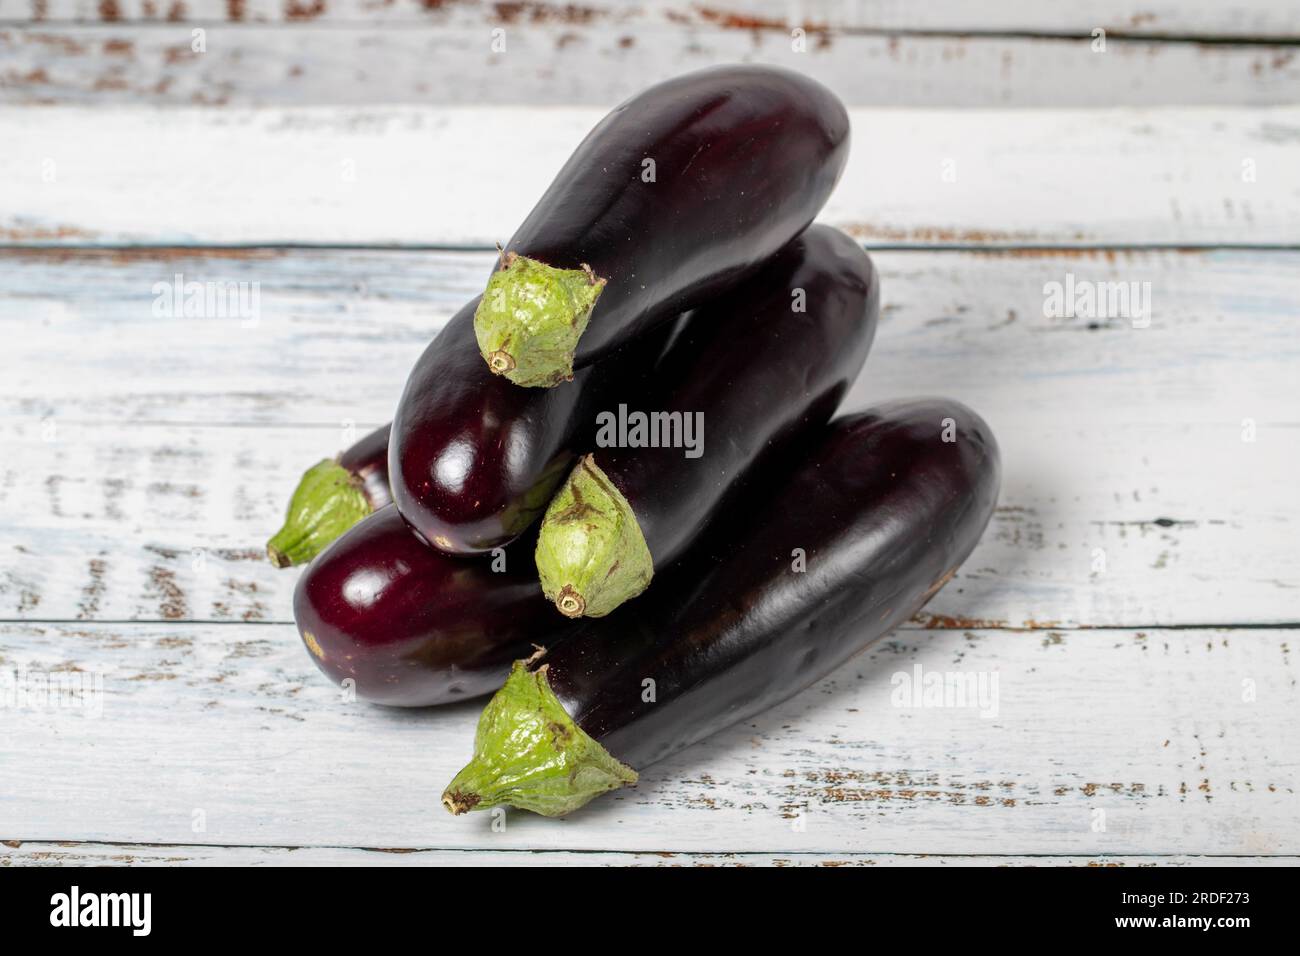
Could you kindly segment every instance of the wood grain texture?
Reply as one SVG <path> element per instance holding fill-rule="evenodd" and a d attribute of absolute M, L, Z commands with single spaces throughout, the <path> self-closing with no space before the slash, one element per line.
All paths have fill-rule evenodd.
<path fill-rule="evenodd" d="M 799 25 L 813 31 L 898 31 L 909 32 L 1087 34 L 1096 27 L 1122 35 L 1300 39 L 1300 12 L 1287 0 L 1198 0 L 1150 0 L 1136 10 L 1130 0 L 1095 0 L 1084 6 L 1070 0 L 931 0 L 923 4 L 883 0 L 746 0 L 740 3 L 697 4 L 678 0 L 641 0 L 635 4 L 607 3 L 573 4 L 543 0 L 504 4 L 490 0 L 158 0 L 11 0 L 0 0 L 0 22 L 19 23 L 212 23 L 424 24 L 440 26 L 540 24 L 615 27 L 660 25 L 723 26 L 739 31 L 786 31 Z"/>
<path fill-rule="evenodd" d="M 893 397 L 943 393 L 963 400 L 989 419 L 1002 445 L 1005 477 L 998 513 L 979 548 L 920 621 L 937 627 L 998 626 L 1041 628 L 1295 622 L 1300 556 L 1294 546 L 1300 515 L 1292 478 L 1300 447 L 1293 382 L 1300 357 L 1291 327 L 1300 302 L 1300 254 L 1275 252 L 1162 253 L 975 253 L 885 252 L 878 254 L 885 311 L 871 358 L 844 407 L 851 410 Z M 0 492 L 7 541 L 0 549 L 0 616 L 19 619 L 287 621 L 293 576 L 265 565 L 261 552 L 301 471 L 389 417 L 409 368 L 443 320 L 478 289 L 492 261 L 486 254 L 307 250 L 267 252 L 9 250 L 0 257 L 0 325 L 12 371 L 0 384 Z M 261 312 L 254 328 L 235 318 L 154 316 L 152 286 L 179 273 L 188 280 L 259 283 Z M 1150 327 L 1134 329 L 1130 318 L 1044 317 L 1044 285 L 1069 276 L 1081 282 L 1150 282 Z"/>
<path fill-rule="evenodd" d="M 129 866 L 329 866 L 372 866 L 539 867 L 580 866 L 697 867 L 991 867 L 1032 866 L 1115 867 L 1296 866 L 1300 858 L 1284 856 L 1189 856 L 1185 855 L 1103 856 L 929 855 L 842 853 L 771 853 L 747 851 L 715 853 L 521 850 L 477 849 L 322 847 L 228 847 L 196 844 L 165 846 L 55 842 L 0 841 L 0 867 Z"/>
<path fill-rule="evenodd" d="M 1113 38 L 1097 49 L 1087 31 L 1075 37 L 868 33 L 817 30 L 797 40 L 785 29 L 733 29 L 711 24 L 580 24 L 526 19 L 508 24 L 351 26 L 191 23 L 79 25 L 40 24 L 0 28 L 0 105 L 45 104 L 94 106 L 515 105 L 613 105 L 657 80 L 723 62 L 775 64 L 806 72 L 832 87 L 850 106 L 953 107 L 1252 105 L 1295 104 L 1300 71 L 1300 50 L 1293 44 L 1209 44 Z"/>
<path fill-rule="evenodd" d="M 1148 853 L 1298 855 L 1300 841 L 1294 810 L 1300 773 L 1300 740 L 1278 732 L 1300 706 L 1293 660 L 1296 630 L 1243 632 L 1192 630 L 1020 633 L 983 630 L 899 633 L 782 706 L 644 771 L 638 787 L 610 795 L 560 822 L 515 812 L 499 816 L 450 817 L 437 803 L 441 787 L 468 755 L 477 705 L 404 713 L 349 701 L 318 674 L 291 626 L 150 624 L 6 625 L 0 628 L 2 679 L 35 687 L 53 674 L 97 688 L 78 710 L 15 698 L 0 726 L 6 772 L 0 780 L 0 815 L 6 840 L 286 846 L 339 846 L 397 848 L 595 850 L 697 852 L 973 854 L 1131 855 Z M 895 706 L 895 678 L 917 668 L 997 681 L 996 708 Z"/>
<path fill-rule="evenodd" d="M 419 109 L 122 110 L 15 108 L 0 113 L 0 241 L 12 244 L 170 244 L 327 243 L 460 246 L 488 249 L 508 238 L 603 111 L 599 109 Z M 854 140 L 847 171 L 821 217 L 871 245 L 907 246 L 1162 244 L 1300 245 L 1300 107 L 1256 110 L 1064 111 L 948 111 L 852 110 Z"/>

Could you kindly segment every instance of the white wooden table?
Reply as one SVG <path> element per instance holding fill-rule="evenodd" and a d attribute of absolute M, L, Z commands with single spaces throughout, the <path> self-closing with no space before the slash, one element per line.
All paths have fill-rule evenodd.
<path fill-rule="evenodd" d="M 1296 862 L 1300 855 L 1297 657 L 1300 638 L 1300 7 L 1280 2 L 1072 2 L 798 4 L 761 0 L 742 13 L 656 0 L 624 8 L 308 0 L 0 0 L 0 841 L 0 863 L 713 863 Z M 852 107 L 855 143 L 850 169 L 823 217 L 863 240 L 883 272 L 884 308 L 877 344 L 849 405 L 926 392 L 956 396 L 988 417 L 1003 447 L 1005 476 L 999 512 L 974 556 L 913 624 L 790 703 L 645 772 L 641 783 L 560 822 L 512 813 L 499 833 L 486 815 L 452 819 L 437 804 L 441 788 L 466 757 L 478 706 L 401 713 L 343 700 L 303 653 L 289 613 L 296 572 L 276 572 L 261 553 L 299 471 L 389 415 L 410 365 L 445 318 L 482 285 L 496 240 L 505 240 L 583 133 L 618 97 L 670 73 L 737 58 L 789 64 L 828 81 Z M 892 706 L 892 677 L 915 668 L 998 677 L 998 714 Z M 185 280 L 257 282 L 259 319 L 156 316 L 154 285 Z M 1149 283 L 1150 316 L 1045 315 L 1045 287 L 1063 283 Z M 87 681 L 99 706 L 58 709 L 16 694 L 56 681 Z M 802 24 L 807 52 L 792 51 L 791 28 Z M 492 30 L 505 30 L 506 53 L 491 53 Z"/>

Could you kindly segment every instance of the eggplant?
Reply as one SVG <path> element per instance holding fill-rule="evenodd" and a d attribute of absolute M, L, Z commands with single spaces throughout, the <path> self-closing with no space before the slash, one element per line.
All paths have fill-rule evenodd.
<path fill-rule="evenodd" d="M 339 536 L 363 518 L 392 502 L 388 472 L 388 445 L 391 425 L 386 425 L 365 436 L 335 458 L 323 460 L 305 472 L 292 496 L 283 527 L 267 542 L 268 557 L 278 568 L 307 563 Z"/>
<path fill-rule="evenodd" d="M 828 422 L 861 369 L 875 333 L 879 310 L 879 281 L 870 259 L 857 243 L 831 227 L 814 225 L 769 261 L 762 271 L 694 313 L 662 364 L 646 404 L 655 411 L 639 420 L 619 409 L 618 428 L 661 422 L 660 433 L 674 420 L 683 426 L 670 437 L 683 438 L 690 432 L 696 448 L 661 447 L 628 447 L 626 439 L 638 437 L 628 429 L 617 446 L 601 448 L 581 460 L 548 507 L 539 536 L 536 561 L 545 594 L 566 616 L 603 616 L 647 588 L 656 568 L 666 567 L 686 551 L 708 519 L 751 470 L 778 469 L 803 437 L 817 432 Z"/>
<path fill-rule="evenodd" d="M 498 690 L 514 660 L 561 636 L 568 624 L 546 605 L 531 567 L 528 538 L 489 561 L 468 561 L 448 556 L 426 546 L 412 534 L 393 505 L 362 520 L 315 559 L 299 579 L 293 596 L 294 615 L 302 640 L 322 673 L 338 684 L 350 679 L 359 699 L 392 706 L 427 706 L 467 699 Z"/>
<path fill-rule="evenodd" d="M 698 71 L 658 84 L 622 103 L 588 134 L 504 249 L 475 319 L 476 342 L 487 366 L 520 386 L 552 387 L 654 325 L 703 304 L 755 269 L 808 226 L 825 203 L 844 169 L 849 147 L 849 119 L 843 104 L 824 86 L 801 74 L 766 66 L 734 65 Z"/>
<path fill-rule="evenodd" d="M 473 320 L 478 298 L 463 307 L 428 346 L 409 376 L 395 414 L 389 446 L 389 467 L 394 501 L 405 520 L 423 540 L 447 554 L 480 554 L 508 544 L 534 523 L 593 436 L 596 411 L 640 393 L 673 327 L 664 328 L 577 375 L 566 387 L 546 390 L 522 390 L 489 372 L 478 357 L 473 340 Z"/>
<path fill-rule="evenodd" d="M 639 601 L 605 618 L 581 622 L 560 642 L 516 665 L 479 720 L 472 759 L 445 790 L 442 803 L 453 814 L 507 804 L 551 816 L 567 814 L 601 793 L 636 782 L 637 772 L 737 722 L 752 718 L 819 680 L 913 615 L 946 583 L 972 551 L 995 509 L 1000 469 L 997 445 L 988 427 L 975 413 L 952 400 L 929 399 L 892 403 L 833 422 L 789 477 L 716 519 L 721 525 Z"/>

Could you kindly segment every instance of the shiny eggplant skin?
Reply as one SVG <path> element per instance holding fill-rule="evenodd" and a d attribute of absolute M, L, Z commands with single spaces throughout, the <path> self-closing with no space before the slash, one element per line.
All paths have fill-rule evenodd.
<path fill-rule="evenodd" d="M 478 354 L 472 326 L 478 297 L 462 308 L 426 349 L 410 374 L 396 411 L 389 446 L 389 470 L 394 502 L 409 525 L 432 546 L 451 554 L 479 554 L 510 543 L 540 517 L 554 491 L 592 439 L 596 411 L 639 394 L 670 333 L 671 326 L 577 374 L 573 381 L 552 389 L 524 389 L 490 372 Z"/>
<path fill-rule="evenodd" d="M 575 351 L 574 368 L 585 366 L 657 323 L 703 304 L 763 263 L 810 224 L 829 197 L 845 166 L 849 147 L 849 119 L 843 104 L 821 84 L 799 73 L 766 66 L 730 65 L 692 72 L 651 87 L 619 105 L 588 134 L 504 249 L 564 270 L 587 265 L 606 282 Z M 647 181 L 647 160 L 653 161 L 653 178 Z"/>
<path fill-rule="evenodd" d="M 593 458 L 631 505 L 657 569 L 678 559 L 721 503 L 750 468 L 777 467 L 796 443 L 827 424 L 863 366 L 876 330 L 879 308 L 879 280 L 870 259 L 856 242 L 832 227 L 815 225 L 777 254 L 760 273 L 693 314 L 655 379 L 665 385 L 646 401 L 645 410 L 703 414 L 704 442 L 700 458 L 686 458 L 681 448 L 598 448 Z M 804 312 L 792 311 L 793 290 L 802 290 Z"/>
<path fill-rule="evenodd" d="M 394 706 L 422 706 L 448 703 L 494 692 L 500 686 L 513 660 L 531 654 L 534 645 L 560 639 L 568 622 L 556 615 L 543 599 L 530 559 L 530 541 L 504 551 L 505 570 L 493 571 L 493 561 L 467 561 L 442 554 L 416 539 L 393 506 L 388 507 L 362 520 L 317 557 L 298 580 L 294 595 L 294 613 L 301 637 L 320 670 L 336 683 L 352 679 L 359 699 Z"/>
<path fill-rule="evenodd" d="M 756 504 L 729 513 L 690 554 L 642 597 L 604 619 L 586 622 L 529 666 L 546 667 L 549 685 L 577 725 L 623 762 L 637 771 L 735 723 L 763 712 L 817 681 L 916 613 L 949 579 L 973 549 L 995 508 L 1000 472 L 998 449 L 989 428 L 976 414 L 953 400 L 926 399 L 892 403 L 834 421 L 789 476 Z M 654 702 L 645 701 L 645 680 L 654 680 Z M 801 548 L 807 570 L 793 570 Z M 956 440 L 944 441 L 950 427 Z"/>
<path fill-rule="evenodd" d="M 362 490 L 373 511 L 378 511 L 392 503 L 388 466 L 388 452 L 391 424 L 376 429 L 339 454 L 338 464 L 361 481 Z"/>

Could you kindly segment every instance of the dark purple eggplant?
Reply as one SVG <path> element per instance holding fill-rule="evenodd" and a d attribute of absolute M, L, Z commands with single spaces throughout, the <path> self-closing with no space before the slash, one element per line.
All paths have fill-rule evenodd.
<path fill-rule="evenodd" d="M 580 373 L 565 387 L 546 390 L 521 389 L 490 373 L 477 355 L 472 335 L 476 299 L 461 309 L 426 349 L 408 379 L 394 416 L 388 462 L 394 501 L 409 525 L 432 546 L 451 554 L 476 554 L 502 547 L 523 533 L 543 512 L 552 495 L 592 439 L 596 412 L 640 393 L 670 333 L 670 325 Z"/>
<path fill-rule="evenodd" d="M 637 781 L 637 771 L 739 721 L 749 719 L 816 682 L 918 611 L 946 583 L 972 551 L 995 509 L 1000 469 L 996 442 L 984 421 L 956 401 L 932 399 L 893 403 L 833 422 L 792 473 L 767 492 L 720 516 L 705 541 L 640 600 L 603 619 L 581 622 L 560 643 L 517 664 L 480 719 L 472 760 L 447 787 L 442 802 L 453 814 L 507 804 L 552 816 L 570 812 L 602 792 Z"/>
<path fill-rule="evenodd" d="M 370 433 L 333 459 L 325 459 L 305 472 L 291 499 L 284 526 L 268 541 L 267 550 L 270 560 L 279 568 L 306 563 L 360 520 L 392 502 L 388 473 L 389 424 Z"/>
<path fill-rule="evenodd" d="M 814 225 L 769 261 L 760 272 L 694 313 L 665 357 L 642 411 L 617 414 L 617 435 L 596 435 L 599 449 L 581 460 L 547 509 L 535 558 L 545 594 L 566 616 L 603 616 L 647 588 L 656 568 L 666 567 L 684 553 L 711 515 L 751 471 L 777 468 L 801 440 L 825 426 L 861 369 L 875 333 L 879 309 L 879 283 L 870 259 L 853 240 L 831 227 Z M 637 436 L 624 427 L 642 425 L 645 441 L 653 430 L 657 447 L 628 447 Z"/>
<path fill-rule="evenodd" d="M 514 660 L 531 652 L 534 646 L 558 639 L 569 624 L 545 605 L 531 563 L 528 538 L 489 561 L 467 561 L 445 555 L 418 541 L 391 505 L 361 521 L 318 556 L 300 577 L 294 595 L 294 615 L 303 641 L 320 669 L 336 684 L 351 679 L 358 698 L 385 705 L 420 706 L 448 703 L 493 692 L 501 686 Z"/>
<path fill-rule="evenodd" d="M 766 66 L 734 65 L 698 71 L 658 84 L 624 102 L 591 130 L 507 245 L 489 282 L 474 325 L 479 349 L 489 368 L 519 385 L 551 387 L 654 325 L 707 302 L 766 261 L 812 222 L 842 174 L 849 147 L 849 118 L 841 102 L 824 86 L 798 73 Z"/>

